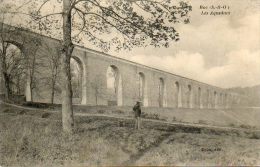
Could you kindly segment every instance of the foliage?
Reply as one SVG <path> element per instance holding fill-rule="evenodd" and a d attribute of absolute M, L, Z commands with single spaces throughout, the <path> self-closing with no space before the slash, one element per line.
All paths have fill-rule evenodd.
<path fill-rule="evenodd" d="M 123 49 L 130 49 L 134 47 L 144 47 L 149 46 L 162 47 L 168 47 L 171 41 L 179 41 L 179 34 L 175 28 L 176 23 L 189 23 L 189 13 L 193 8 L 187 3 L 183 1 L 159 0 L 101 0 L 72 0 L 70 9 L 72 24 L 72 38 L 74 42 L 85 44 L 92 44 L 105 51 L 108 51 L 112 47 L 118 50 Z M 62 1 L 52 0 L 38 0 L 31 2 L 22 4 L 16 8 L 10 8 L 8 12 L 12 13 L 19 8 L 16 12 L 27 16 L 27 27 L 36 31 L 50 35 L 61 39 L 62 35 Z M 27 13 L 23 12 L 26 7 Z"/>

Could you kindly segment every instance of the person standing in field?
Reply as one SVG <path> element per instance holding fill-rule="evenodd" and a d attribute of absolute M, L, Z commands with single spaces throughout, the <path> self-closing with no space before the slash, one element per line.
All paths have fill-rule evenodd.
<path fill-rule="evenodd" d="M 133 110 L 135 115 L 135 127 L 136 129 L 140 129 L 141 127 L 140 128 L 141 124 L 141 117 L 140 119 L 141 115 L 141 102 L 139 101 L 137 101 L 134 107 L 133 106 Z"/>

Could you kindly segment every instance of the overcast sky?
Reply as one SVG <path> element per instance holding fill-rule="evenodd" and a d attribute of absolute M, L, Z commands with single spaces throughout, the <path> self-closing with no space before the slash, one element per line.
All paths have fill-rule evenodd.
<path fill-rule="evenodd" d="M 193 7 L 193 10 L 191 14 L 191 23 L 187 25 L 180 25 L 176 28 L 180 33 L 180 41 L 171 45 L 170 48 L 166 48 L 154 49 L 155 48 L 136 49 L 130 52 L 113 53 L 113 54 L 144 64 L 194 79 L 221 87 L 252 86 L 260 83 L 260 0 L 190 0 Z M 231 14 L 228 16 L 207 16 L 201 15 L 200 5 L 212 5 L 229 5 Z"/>
<path fill-rule="evenodd" d="M 180 35 L 180 41 L 171 43 L 170 48 L 138 48 L 131 51 L 122 51 L 118 52 L 110 51 L 110 54 L 143 64 L 154 67 L 180 75 L 187 77 L 220 87 L 233 87 L 240 86 L 242 87 L 260 84 L 260 0 L 187 0 L 192 6 L 193 10 L 190 14 L 190 24 L 178 24 L 176 28 Z M 223 11 L 230 11 L 230 15 L 212 16 L 201 15 L 202 10 L 200 8 L 201 4 L 203 6 L 212 6 L 225 5 L 231 9 Z M 45 9 L 49 11 L 52 7 L 51 4 Z M 16 0 L 17 2 L 24 0 Z"/>

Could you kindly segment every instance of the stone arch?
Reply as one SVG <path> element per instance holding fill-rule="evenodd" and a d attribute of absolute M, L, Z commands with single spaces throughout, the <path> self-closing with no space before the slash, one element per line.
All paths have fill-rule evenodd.
<path fill-rule="evenodd" d="M 29 40 L 29 42 L 25 39 L 23 39 L 24 37 L 19 33 L 16 33 L 19 31 L 11 31 L 12 33 L 13 34 L 8 37 L 7 38 L 9 39 L 5 39 L 3 42 L 9 43 L 17 47 L 21 52 L 24 56 L 26 58 L 27 58 L 31 55 L 36 54 L 36 53 L 41 42 L 40 43 L 39 39 L 33 39 Z M 26 72 L 26 76 L 25 89 L 24 93 L 26 101 L 33 101 L 33 97 L 31 85 L 31 73 L 29 68 L 27 68 Z M 19 36 L 22 40 L 17 37 Z"/>
<path fill-rule="evenodd" d="M 189 83 L 188 87 L 187 98 L 187 107 L 189 108 L 193 108 L 192 99 L 193 101 L 192 96 L 192 87 Z"/>
<path fill-rule="evenodd" d="M 223 108 L 227 108 L 227 94 L 225 92 L 223 102 Z"/>
<path fill-rule="evenodd" d="M 198 87 L 198 108 L 203 108 L 202 105 L 202 92 L 200 87 Z"/>
<path fill-rule="evenodd" d="M 210 97 L 210 93 L 209 89 L 207 89 L 206 94 L 206 103 L 205 107 L 207 108 L 211 108 L 211 105 L 210 100 L 211 102 Z"/>
<path fill-rule="evenodd" d="M 7 63 L 6 70 L 7 75 L 4 77 L 2 72 L 3 68 L 2 66 L 3 64 L 0 65 L 0 86 L 2 81 L 1 79 L 5 79 L 9 80 L 9 84 L 4 86 L 3 89 L 3 93 L 5 92 L 9 92 L 9 95 L 14 96 L 26 96 L 26 86 L 27 76 L 23 73 L 25 72 L 24 70 L 26 66 L 23 62 L 25 54 L 24 53 L 22 46 L 17 43 L 10 41 L 5 41 L 3 42 L 7 44 L 5 53 L 7 57 L 5 57 L 6 61 L 5 62 Z M 3 43 L 0 43 L 1 47 Z M 12 70 L 12 72 L 9 71 Z M 9 63 L 12 62 L 14 63 Z"/>
<path fill-rule="evenodd" d="M 219 95 L 219 107 L 222 108 L 223 104 L 223 94 L 221 92 Z"/>
<path fill-rule="evenodd" d="M 213 104 L 214 108 L 217 108 L 218 104 L 218 100 L 217 93 L 218 92 L 214 91 L 214 96 L 213 101 L 214 99 Z"/>
<path fill-rule="evenodd" d="M 227 93 L 226 102 L 226 108 L 230 108 L 231 107 L 230 100 L 230 93 Z"/>
<path fill-rule="evenodd" d="M 163 78 L 159 78 L 159 96 L 158 100 L 159 104 L 159 107 L 165 107 L 166 105 L 166 100 L 165 95 L 166 97 L 166 91 L 165 82 Z"/>
<path fill-rule="evenodd" d="M 76 85 L 72 85 L 74 101 L 74 103 L 87 104 L 87 100 L 86 85 L 86 67 L 83 60 L 79 57 L 75 56 L 72 56 L 70 61 L 71 65 L 72 80 L 72 84 L 74 84 L 76 81 L 72 79 L 77 79 L 77 81 Z M 77 70 L 75 71 L 79 74 L 75 74 L 73 70 Z M 73 76 L 74 75 L 76 76 Z"/>
<path fill-rule="evenodd" d="M 181 87 L 178 81 L 176 81 L 175 84 L 175 88 L 176 92 L 175 90 L 176 93 L 175 94 L 176 104 L 175 104 L 177 108 L 181 108 L 182 106 L 182 96 Z"/>
<path fill-rule="evenodd" d="M 224 108 L 225 108 L 225 93 L 223 91 L 221 101 L 221 107 Z"/>
<path fill-rule="evenodd" d="M 226 96 L 225 92 L 223 92 L 222 97 L 222 108 L 223 108 L 227 107 L 225 106 L 226 104 L 225 100 Z"/>
<path fill-rule="evenodd" d="M 106 77 L 107 79 L 107 92 L 109 96 L 108 105 L 114 105 L 121 106 L 123 105 L 122 86 L 122 80 L 120 72 L 118 67 L 114 65 L 110 65 L 107 69 Z"/>
<path fill-rule="evenodd" d="M 145 76 L 143 72 L 139 72 L 138 75 L 138 97 L 141 102 L 142 100 L 142 105 L 144 106 L 148 106 L 148 100 L 147 89 L 147 85 Z"/>
<path fill-rule="evenodd" d="M 20 49 L 23 54 L 25 54 L 26 53 L 24 47 L 24 45 L 19 42 L 11 40 L 6 40 L 3 42 L 9 43 L 13 45 L 14 45 Z"/>

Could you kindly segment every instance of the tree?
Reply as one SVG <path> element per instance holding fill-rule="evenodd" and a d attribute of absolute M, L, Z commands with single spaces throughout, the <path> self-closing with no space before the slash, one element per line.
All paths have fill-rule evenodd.
<path fill-rule="evenodd" d="M 0 56 L 0 60 L 2 68 L 1 68 L 4 81 L 5 89 L 5 96 L 6 100 L 11 100 L 11 96 L 15 94 L 20 94 L 21 90 L 21 84 L 20 82 L 21 78 L 24 78 L 25 71 L 24 64 L 24 60 L 23 56 L 18 48 L 11 44 L 3 41 L 3 45 L 1 42 Z"/>
<path fill-rule="evenodd" d="M 98 105 L 98 100 L 99 98 L 103 98 L 104 97 L 104 93 L 102 93 L 106 91 L 103 87 L 102 81 L 102 77 L 103 76 L 99 75 L 98 76 L 97 75 L 93 81 L 92 83 L 91 81 L 91 87 L 93 88 L 95 96 L 95 104 Z"/>
<path fill-rule="evenodd" d="M 181 22 L 188 23 L 189 19 L 188 13 L 192 10 L 191 6 L 184 2 L 174 3 L 170 0 L 164 0 L 160 1 L 156 0 L 112 0 L 108 1 L 98 0 L 62 0 L 62 11 L 45 14 L 41 11 L 48 2 L 53 2 L 50 0 L 37 0 L 32 3 L 38 3 L 39 9 L 30 11 L 32 12 L 26 14 L 32 16 L 32 22 L 37 25 L 36 28 L 49 32 L 60 20 L 59 16 L 55 18 L 56 15 L 62 15 L 62 25 L 60 28 L 62 32 L 61 63 L 62 67 L 61 74 L 62 72 L 62 120 L 64 132 L 72 133 L 74 123 L 73 119 L 72 100 L 71 78 L 70 69 L 70 61 L 74 46 L 73 41 L 84 42 L 85 38 L 89 42 L 104 50 L 109 50 L 113 45 L 117 50 L 124 49 L 130 49 L 134 47 L 145 47 L 150 45 L 157 47 L 168 47 L 170 42 L 179 40 L 179 35 L 172 24 Z M 102 39 L 103 34 L 111 34 L 106 36 Z M 61 3 L 61 1 L 59 0 L 56 2 Z"/>
<path fill-rule="evenodd" d="M 26 55 L 25 58 L 26 62 L 27 76 L 27 80 L 29 87 L 30 95 L 29 100 L 33 102 L 34 98 L 33 97 L 33 90 L 36 89 L 36 81 L 37 83 L 36 75 L 40 73 L 39 68 L 39 67 L 43 66 L 41 59 L 43 58 L 36 55 L 37 49 L 35 49 L 34 52 L 34 54 Z"/>
<path fill-rule="evenodd" d="M 55 54 L 50 54 L 50 60 L 49 64 L 50 62 L 51 72 L 51 102 L 53 105 L 54 101 L 55 93 L 55 89 L 57 82 L 58 75 L 59 73 L 60 57 L 60 53 L 53 53 Z M 59 50 L 55 48 L 55 51 L 57 51 Z"/>
<path fill-rule="evenodd" d="M 50 89 L 51 104 L 53 104 L 54 103 L 55 95 L 60 89 L 57 87 L 59 87 L 58 78 L 59 80 L 60 68 L 60 57 L 59 48 L 50 46 L 50 44 L 46 43 L 44 43 L 43 46 L 45 49 L 40 53 L 42 58 L 45 59 L 41 62 L 45 62 L 45 65 L 41 65 L 44 67 L 47 67 L 47 72 L 46 72 L 48 75 L 46 77 L 42 78 L 45 82 L 44 83 L 46 86 L 47 84 Z"/>

